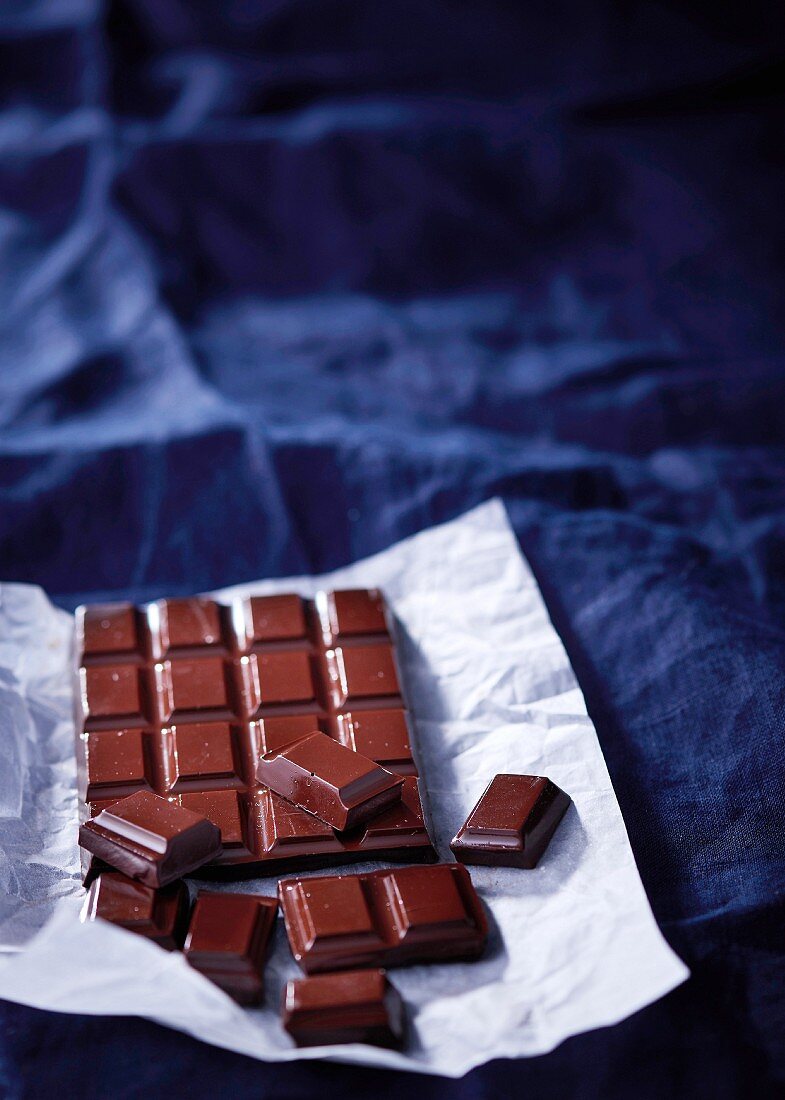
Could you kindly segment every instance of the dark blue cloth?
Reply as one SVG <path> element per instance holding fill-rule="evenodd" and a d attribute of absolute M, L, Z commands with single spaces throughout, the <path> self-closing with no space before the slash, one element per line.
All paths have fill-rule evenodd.
<path fill-rule="evenodd" d="M 66 608 L 85 598 L 179 594 L 258 577 L 331 569 L 501 494 L 571 656 L 595 720 L 647 891 L 662 931 L 694 972 L 687 985 L 618 1026 L 573 1039 L 545 1058 L 486 1066 L 457 1083 L 323 1065 L 270 1066 L 242 1059 L 141 1021 L 78 1018 L 1 1005 L 0 1094 L 10 1097 L 205 1096 L 375 1096 L 616 1098 L 778 1096 L 785 1074 L 785 423 L 785 160 L 782 5 L 578 2 L 287 0 L 6 0 L 0 7 L 0 577 L 41 584 Z"/>

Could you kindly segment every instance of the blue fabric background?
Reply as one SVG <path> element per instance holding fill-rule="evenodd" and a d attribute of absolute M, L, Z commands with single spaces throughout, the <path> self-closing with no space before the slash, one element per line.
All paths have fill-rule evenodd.
<path fill-rule="evenodd" d="M 777 1096 L 785 1078 L 785 748 L 785 331 L 784 42 L 781 4 L 667 3 L 362 0 L 6 0 L 0 6 L 0 576 L 42 584 L 63 607 L 102 596 L 144 598 L 341 565 L 500 493 L 574 663 L 599 733 L 651 903 L 665 935 L 694 971 L 688 984 L 621 1025 L 571 1040 L 546 1058 L 488 1065 L 455 1083 L 321 1065 L 263 1066 L 140 1021 L 57 1016 L 0 1004 L 0 1094 L 8 1097 L 263 1096 L 374 1096 L 615 1098 Z"/>

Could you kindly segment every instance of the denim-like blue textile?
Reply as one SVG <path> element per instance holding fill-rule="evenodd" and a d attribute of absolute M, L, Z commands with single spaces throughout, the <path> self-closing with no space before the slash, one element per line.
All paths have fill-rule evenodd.
<path fill-rule="evenodd" d="M 69 1017 L 0 1004 L 0 1097 L 193 1097 L 411 1097 L 708 1098 L 779 1096 L 785 1077 L 785 153 L 785 32 L 781 5 L 483 0 L 113 0 L 5 0 L 0 6 L 0 577 L 41 584 L 66 608 L 86 598 L 179 594 L 264 576 L 323 571 L 371 553 L 496 494 L 502 495 L 588 698 L 656 919 L 694 974 L 685 986 L 618 1026 L 575 1038 L 547 1057 L 485 1066 L 456 1083 L 322 1064 L 264 1066 L 137 1020 Z"/>

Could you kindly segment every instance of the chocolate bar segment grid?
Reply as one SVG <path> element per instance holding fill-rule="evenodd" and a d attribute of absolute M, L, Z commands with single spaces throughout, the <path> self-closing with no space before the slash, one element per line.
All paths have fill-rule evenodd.
<path fill-rule="evenodd" d="M 149 789 L 211 819 L 223 832 L 222 864 L 272 863 L 286 866 L 363 858 L 434 858 L 422 813 L 416 769 L 383 597 L 376 589 L 321 592 L 311 601 L 294 594 L 241 598 L 226 604 L 203 598 L 161 600 L 143 607 L 121 604 L 90 606 L 77 610 L 77 747 L 80 793 L 91 815 L 139 789 Z M 406 777 L 401 803 L 350 834 L 340 834 L 262 787 L 254 777 L 259 756 L 317 728 L 349 748 Z"/>

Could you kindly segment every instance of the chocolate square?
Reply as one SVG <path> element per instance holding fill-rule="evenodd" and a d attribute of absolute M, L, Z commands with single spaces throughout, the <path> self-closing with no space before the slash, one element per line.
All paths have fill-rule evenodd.
<path fill-rule="evenodd" d="M 167 716 L 177 721 L 178 716 L 200 711 L 228 711 L 232 709 L 230 670 L 221 658 L 199 658 L 169 662 L 161 666 L 160 677 L 172 709 Z"/>
<path fill-rule="evenodd" d="M 259 691 L 259 701 L 262 708 L 270 705 L 283 704 L 316 704 L 316 690 L 309 652 L 300 650 L 284 650 L 251 655 L 249 660 Z"/>
<path fill-rule="evenodd" d="M 77 630 L 84 655 L 95 657 L 135 652 L 139 643 L 136 620 L 136 613 L 132 604 L 111 604 L 109 605 L 96 605 L 82 610 L 77 620 Z"/>
<path fill-rule="evenodd" d="M 281 858 L 299 854 L 340 853 L 343 849 L 332 828 L 322 821 L 269 790 L 261 790 L 258 795 L 265 854 L 271 858 Z"/>
<path fill-rule="evenodd" d="M 427 877 L 406 874 L 406 868 L 383 878 L 389 913 L 399 940 L 407 940 L 430 937 L 437 928 L 442 936 L 448 936 L 472 922 L 459 893 L 454 878 L 445 876 L 438 890 L 434 890 Z"/>
<path fill-rule="evenodd" d="M 290 594 L 261 597 L 252 597 L 248 602 L 249 607 L 250 635 L 252 643 L 266 643 L 286 640 L 305 639 L 307 631 L 304 606 L 301 597 Z"/>
<path fill-rule="evenodd" d="M 82 735 L 82 750 L 78 755 L 80 768 L 86 772 L 87 794 L 88 799 L 122 797 L 140 789 L 152 786 L 146 773 L 152 769 L 145 750 L 145 735 L 142 729 L 132 727 L 123 729 L 109 729 L 89 731 Z"/>
<path fill-rule="evenodd" d="M 172 650 L 195 647 L 214 646 L 221 646 L 221 621 L 219 605 L 212 600 L 199 598 L 164 599 L 157 602 L 161 647 L 161 652 L 165 654 Z"/>
<path fill-rule="evenodd" d="M 337 591 L 330 594 L 324 602 L 323 624 L 333 639 L 341 639 L 357 635 L 376 634 L 385 634 L 387 629 L 383 598 L 378 590 L 366 590 L 356 589 Z"/>
<path fill-rule="evenodd" d="M 351 707 L 359 702 L 399 696 L 400 690 L 391 645 L 382 643 L 359 647 L 338 647 L 327 658 L 330 675 L 333 703 L 336 708 Z"/>
<path fill-rule="evenodd" d="M 204 789 L 213 786 L 242 786 L 240 755 L 242 747 L 238 743 L 242 736 L 241 730 L 227 722 L 179 724 L 172 728 L 172 733 L 177 762 L 177 780 L 174 790 L 183 790 L 194 784 Z"/>
<path fill-rule="evenodd" d="M 220 829 L 223 851 L 219 859 L 222 863 L 238 856 L 249 856 L 256 846 L 252 826 L 252 821 L 248 813 L 246 796 L 235 790 L 218 789 L 184 792 L 180 799 L 181 805 L 190 811 L 205 817 Z"/>
<path fill-rule="evenodd" d="M 320 974 L 288 982 L 285 990 L 282 1016 L 285 1029 L 299 1046 L 360 1042 L 397 1049 L 403 1044 L 405 1014 L 401 997 L 382 970 L 374 969 L 331 974 Z"/>
<path fill-rule="evenodd" d="M 82 669 L 82 693 L 86 703 L 84 707 L 85 722 L 94 726 L 106 720 L 120 720 L 124 725 L 145 725 L 143 701 L 144 695 L 143 682 L 144 670 L 134 664 L 103 664 Z"/>
<path fill-rule="evenodd" d="M 242 1005 L 258 1005 L 263 999 L 263 972 L 270 941 L 274 931 L 278 904 L 276 899 L 247 894 L 201 892 L 195 904 L 184 949 L 188 962 Z"/>
<path fill-rule="evenodd" d="M 417 774 L 412 755 L 408 725 L 405 712 L 401 707 L 381 710 L 359 710 L 340 715 L 337 722 L 338 736 L 341 743 L 381 765 L 387 769 L 402 775 Z"/>

